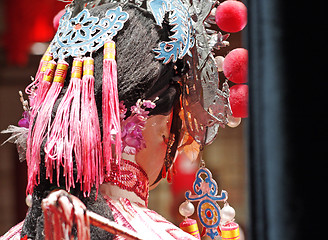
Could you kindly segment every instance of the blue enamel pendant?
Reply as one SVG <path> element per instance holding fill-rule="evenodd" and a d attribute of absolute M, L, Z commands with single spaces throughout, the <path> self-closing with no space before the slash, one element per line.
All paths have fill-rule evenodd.
<path fill-rule="evenodd" d="M 201 167 L 196 174 L 196 178 L 193 184 L 194 195 L 188 190 L 185 195 L 187 200 L 192 201 L 199 201 L 197 209 L 197 214 L 201 223 L 203 226 L 203 230 L 202 234 L 207 235 L 213 239 L 220 234 L 218 230 L 221 218 L 220 211 L 221 211 L 220 207 L 217 202 L 219 201 L 224 202 L 228 199 L 228 195 L 226 191 L 222 190 L 221 195 L 217 195 L 218 191 L 217 183 L 212 177 L 212 173 L 206 167 Z"/>

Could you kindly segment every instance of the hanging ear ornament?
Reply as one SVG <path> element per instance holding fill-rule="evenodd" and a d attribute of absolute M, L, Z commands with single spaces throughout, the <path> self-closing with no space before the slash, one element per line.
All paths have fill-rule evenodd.
<path fill-rule="evenodd" d="M 202 236 L 208 235 L 212 240 L 220 235 L 223 239 L 239 239 L 239 226 L 234 222 L 235 213 L 234 209 L 226 202 L 228 198 L 228 193 L 224 190 L 222 190 L 220 195 L 218 195 L 218 187 L 216 181 L 213 179 L 211 171 L 205 167 L 205 162 L 202 158 L 200 161 L 200 167 L 196 173 L 196 177 L 193 186 L 194 195 L 190 190 L 185 193 L 186 201 L 180 205 L 179 210 L 180 214 L 184 216 L 185 220 L 180 225 L 180 229 L 186 230 L 182 227 L 192 220 L 187 217 L 191 216 L 194 212 L 194 207 L 191 202 L 198 200 L 197 213 L 199 220 L 203 227 L 201 235 Z M 224 202 L 224 207 L 221 209 L 218 202 Z"/>
<path fill-rule="evenodd" d="M 175 134 L 171 133 L 168 139 L 167 140 L 163 134 L 163 139 L 167 146 L 166 154 L 165 155 L 164 164 L 162 170 L 162 178 L 168 177 L 167 178 L 167 180 L 170 184 L 172 180 L 172 175 L 171 170 L 174 170 L 172 169 L 171 169 L 174 159 L 175 158 L 171 155 L 172 151 L 173 144 L 175 143 Z"/>

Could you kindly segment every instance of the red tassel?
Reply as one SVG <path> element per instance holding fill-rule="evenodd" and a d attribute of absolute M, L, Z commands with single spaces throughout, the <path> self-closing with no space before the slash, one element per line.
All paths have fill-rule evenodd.
<path fill-rule="evenodd" d="M 176 166 L 175 167 L 175 162 L 173 162 L 172 167 L 172 171 L 174 177 L 177 173 Z"/>
<path fill-rule="evenodd" d="M 239 226 L 238 224 L 234 222 L 231 222 L 226 224 L 222 226 L 221 227 L 221 233 L 220 233 L 222 240 L 236 240 L 240 239 L 240 235 Z"/>
<path fill-rule="evenodd" d="M 172 183 L 172 175 L 171 171 L 173 170 L 169 169 L 168 171 L 167 178 L 168 183 Z"/>
<path fill-rule="evenodd" d="M 79 98 L 81 89 L 81 85 L 82 63 L 83 63 L 82 59 L 75 59 L 73 63 L 72 73 L 72 77 L 70 83 L 64 96 L 58 107 L 57 112 L 51 127 L 51 131 L 46 143 L 45 147 L 46 159 L 50 161 L 57 161 L 57 182 L 59 186 L 60 164 L 65 168 L 63 174 L 66 179 L 66 190 L 69 191 L 71 186 L 75 186 L 74 182 L 73 169 L 73 139 L 80 138 L 80 136 L 69 136 L 69 125 L 74 124 L 79 125 L 79 119 L 75 119 L 74 122 L 70 122 L 70 112 L 71 104 L 75 96 Z M 79 74 L 79 78 L 75 77 Z M 79 170 L 80 164 L 78 167 L 78 172 Z M 76 162 L 80 162 L 80 160 Z"/>
<path fill-rule="evenodd" d="M 81 93 L 82 81 L 81 79 L 82 75 L 82 71 L 83 59 L 74 59 L 73 66 L 71 78 L 72 83 L 75 88 L 73 90 L 74 96 L 72 102 L 69 123 L 69 141 L 72 147 L 71 151 L 74 151 L 75 159 L 77 167 L 77 177 L 76 181 L 80 181 L 82 184 L 82 161 L 81 130 L 81 113 L 80 115 L 81 107 Z"/>
<path fill-rule="evenodd" d="M 34 163 L 31 170 L 32 171 L 31 176 L 29 174 L 29 181 L 28 188 L 31 194 L 32 190 L 31 187 L 33 187 L 30 181 L 34 182 L 33 178 L 39 175 L 39 179 L 38 184 L 40 181 L 40 173 L 39 165 L 41 161 L 40 156 L 40 151 L 43 140 L 46 136 L 49 136 L 52 109 L 63 86 L 66 76 L 68 65 L 65 61 L 59 61 L 55 74 L 53 82 L 46 96 L 38 114 L 36 118 L 35 123 L 32 130 L 33 130 L 31 138 L 32 143 L 30 153 L 31 151 L 31 156 L 30 156 Z M 50 178 L 50 182 L 52 182 L 53 163 L 53 159 L 45 157 L 45 161 L 46 171 L 46 176 Z M 59 163 L 57 163 L 57 168 L 59 168 Z M 51 64 L 55 64 L 54 62 Z"/>
<path fill-rule="evenodd" d="M 34 120 L 36 115 L 39 108 L 40 107 L 36 107 L 36 102 L 35 102 L 30 116 L 31 118 L 31 123 L 29 127 L 29 131 L 27 141 L 27 148 L 26 157 L 28 169 L 28 180 L 27 193 L 31 194 L 33 191 L 34 184 L 35 186 L 37 182 L 36 180 L 36 176 L 39 175 L 39 170 L 40 158 L 34 158 L 32 155 L 32 150 L 34 147 L 33 143 L 34 137 L 35 127 Z M 55 71 L 56 66 L 56 62 L 52 61 L 50 61 L 47 65 L 43 79 L 39 87 L 43 87 L 42 93 L 44 96 L 47 92 L 44 87 L 48 86 L 48 88 L 49 88 L 53 79 Z M 41 93 L 41 89 L 39 88 L 40 91 Z"/>
<path fill-rule="evenodd" d="M 52 55 L 48 53 L 46 53 L 42 59 L 40 65 L 40 66 L 35 78 L 35 81 L 26 88 L 25 91 L 30 97 L 29 96 L 30 101 L 30 105 L 32 108 L 32 110 L 37 111 L 39 107 L 44 99 L 49 88 L 50 88 L 51 82 L 47 81 L 44 81 L 44 76 L 49 74 L 45 72 L 48 72 L 47 67 L 49 63 L 52 59 Z M 33 89 L 37 88 L 36 91 Z"/>
<path fill-rule="evenodd" d="M 34 80 L 31 84 L 26 87 L 25 91 L 29 96 L 30 102 L 30 106 L 35 109 L 36 107 L 40 105 L 35 106 L 35 102 L 39 103 L 43 100 L 46 93 L 50 86 L 50 84 L 46 84 L 46 86 L 41 86 L 44 85 L 43 80 L 47 67 L 48 63 L 52 60 L 52 56 L 49 52 L 49 50 L 47 50 L 45 54 L 43 56 L 41 60 Z M 37 88 L 37 90 L 34 89 Z M 50 82 L 45 82 L 48 83 Z"/>
<path fill-rule="evenodd" d="M 187 218 L 182 222 L 180 223 L 179 227 L 184 231 L 190 234 L 196 238 L 197 239 L 201 239 L 199 232 L 198 225 L 197 226 L 197 221 L 193 219 Z"/>
<path fill-rule="evenodd" d="M 25 91 L 29 96 L 30 103 L 31 109 L 30 118 L 30 122 L 33 122 L 38 110 L 44 99 L 51 85 L 56 65 L 56 64 L 51 63 L 50 65 L 49 63 L 52 59 L 52 55 L 46 53 L 42 59 L 40 64 L 41 68 L 36 75 L 35 81 L 26 88 Z M 37 87 L 36 92 L 34 92 L 33 88 L 34 88 Z"/>
<path fill-rule="evenodd" d="M 81 133 L 82 155 L 83 188 L 84 194 L 89 196 L 91 188 L 95 183 L 97 190 L 103 179 L 102 153 L 101 138 L 97 108 L 94 95 L 94 60 L 90 57 L 84 59 L 84 64 L 82 84 L 81 117 Z"/>
<path fill-rule="evenodd" d="M 109 175 L 112 166 L 116 169 L 111 174 L 115 174 L 120 175 L 119 173 L 121 156 L 121 137 L 120 114 L 117 85 L 117 68 L 115 58 L 115 42 L 109 41 L 104 44 L 103 78 L 102 93 L 102 106 L 103 128 L 103 148 L 104 168 L 106 172 L 106 175 Z M 112 143 L 115 138 L 115 153 L 113 157 L 112 150 Z"/>

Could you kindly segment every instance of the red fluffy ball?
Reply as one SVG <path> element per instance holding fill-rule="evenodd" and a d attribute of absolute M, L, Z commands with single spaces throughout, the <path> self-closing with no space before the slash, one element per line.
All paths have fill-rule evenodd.
<path fill-rule="evenodd" d="M 225 76 L 231 81 L 235 83 L 243 83 L 247 82 L 248 64 L 248 52 L 246 49 L 242 48 L 237 48 L 228 53 L 224 60 L 223 65 L 223 71 Z"/>
<path fill-rule="evenodd" d="M 231 107 L 232 113 L 233 113 L 232 116 L 235 117 L 245 118 L 248 117 L 248 86 L 243 84 L 239 85 L 235 85 L 230 88 L 230 95 L 229 99 Z"/>
<path fill-rule="evenodd" d="M 242 2 L 233 0 L 229 0 L 222 3 L 217 7 L 215 19 L 216 19 L 216 23 L 221 30 L 228 32 L 238 32 L 240 31 L 246 26 L 247 22 L 247 8 Z"/>

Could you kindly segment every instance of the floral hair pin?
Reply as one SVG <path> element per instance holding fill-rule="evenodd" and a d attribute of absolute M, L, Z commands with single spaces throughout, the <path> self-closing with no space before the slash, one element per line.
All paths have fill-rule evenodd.
<path fill-rule="evenodd" d="M 122 151 L 123 153 L 135 155 L 137 152 L 146 147 L 144 137 L 143 139 L 142 130 L 144 129 L 146 121 L 149 116 L 149 112 L 145 109 L 153 109 L 157 106 L 155 103 L 149 100 L 141 100 L 139 99 L 135 105 L 131 107 L 131 115 L 125 119 L 127 110 L 122 102 L 120 102 L 120 114 L 121 120 L 122 136 L 121 134 L 122 142 Z"/>

